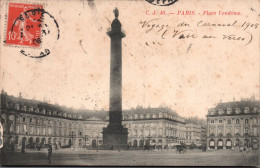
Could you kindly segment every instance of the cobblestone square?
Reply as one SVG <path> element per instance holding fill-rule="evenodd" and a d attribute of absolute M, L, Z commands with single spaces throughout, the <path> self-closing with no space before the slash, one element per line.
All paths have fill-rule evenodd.
<path fill-rule="evenodd" d="M 145 151 L 141 150 L 137 151 L 107 151 L 101 150 L 97 151 L 93 150 L 87 150 L 73 151 L 69 149 L 63 150 L 54 151 L 51 159 L 51 163 L 49 165 L 47 158 L 47 150 L 37 151 L 28 151 L 24 154 L 18 152 L 5 154 L 5 159 L 0 160 L 2 165 L 36 165 L 59 166 L 161 166 L 228 166 L 255 166 L 259 165 L 259 156 L 256 150 L 252 151 L 252 150 L 243 156 L 243 154 L 237 150 L 215 150 L 204 152 L 196 150 L 192 151 L 188 150 L 186 154 L 179 154 L 174 150 L 162 150 Z"/>

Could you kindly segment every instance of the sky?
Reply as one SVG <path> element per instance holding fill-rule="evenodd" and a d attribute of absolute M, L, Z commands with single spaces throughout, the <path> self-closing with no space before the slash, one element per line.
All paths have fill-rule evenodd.
<path fill-rule="evenodd" d="M 75 108 L 94 109 L 109 109 L 110 38 L 106 34 L 111 22 L 114 18 L 113 10 L 116 6 L 119 10 L 119 19 L 127 36 L 122 41 L 122 63 L 123 67 L 122 72 L 123 79 L 122 86 L 122 99 L 123 109 L 140 106 L 147 107 L 168 106 L 184 117 L 193 116 L 204 118 L 209 108 L 213 108 L 220 101 L 224 102 L 248 98 L 254 95 L 259 100 L 259 28 L 250 27 L 245 30 L 241 26 L 243 22 L 254 24 L 259 23 L 256 9 L 250 10 L 250 8 L 256 6 L 257 1 L 224 1 L 202 1 L 181 1 L 167 8 L 160 7 L 152 5 L 145 1 L 95 1 L 94 6 L 90 7 L 87 1 L 67 1 L 58 0 L 48 2 L 42 1 L 45 10 L 53 16 L 59 25 L 60 37 L 57 41 L 57 29 L 52 18 L 46 16 L 44 21 L 49 27 L 51 31 L 50 35 L 42 37 L 43 41 L 41 49 L 34 49 L 30 48 L 4 45 L 6 17 L 1 17 L 1 87 L 10 95 L 18 96 L 20 92 L 23 98 L 34 99 Z M 237 11 L 243 14 L 239 16 L 225 16 L 177 15 L 157 16 L 145 14 L 147 10 L 151 12 L 165 10 L 166 12 L 193 11 L 197 13 L 205 11 Z M 140 22 L 148 21 L 154 19 L 158 19 L 157 25 L 169 24 L 166 40 L 161 38 L 161 32 L 153 30 L 147 33 L 145 28 L 141 26 Z M 173 38 L 169 35 L 174 30 L 183 30 L 192 28 L 192 32 L 198 34 L 198 38 L 179 39 Z M 212 23 L 232 23 L 237 20 L 237 27 L 220 28 L 208 27 L 195 27 L 200 20 Z M 36 53 L 45 48 L 50 49 L 51 53 L 46 57 L 38 59 L 27 57 L 21 54 L 19 50 L 23 49 L 27 52 Z M 232 34 L 245 37 L 247 41 L 251 33 L 253 38 L 250 44 L 246 45 L 242 41 L 223 40 L 223 34 Z M 216 39 L 206 39 L 199 38 L 205 34 L 217 35 Z M 176 27 L 181 22 L 189 23 L 189 27 Z M 1 16 L 5 15 L 7 10 L 1 10 Z M 1 2 L 3 9 L 7 9 L 6 4 Z"/>

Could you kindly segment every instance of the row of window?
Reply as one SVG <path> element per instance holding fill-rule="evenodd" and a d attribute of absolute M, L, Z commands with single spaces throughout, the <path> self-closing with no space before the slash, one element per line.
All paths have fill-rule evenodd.
<path fill-rule="evenodd" d="M 18 104 L 15 105 L 15 110 L 29 111 L 30 112 L 41 113 L 45 115 L 46 114 L 46 110 L 47 109 L 43 108 L 40 110 L 39 108 L 35 108 L 32 106 L 31 105 L 28 109 L 27 106 L 24 106 L 20 108 L 20 105 Z M 58 116 L 78 119 L 82 119 L 82 116 L 80 115 L 77 116 L 77 114 L 70 114 L 70 113 L 68 114 L 64 112 L 63 113 L 61 112 L 54 111 L 48 110 L 47 113 L 49 115 L 53 115 Z M 11 107 L 10 103 L 6 103 L 6 107 L 9 108 Z"/>
<path fill-rule="evenodd" d="M 183 123 L 184 119 L 178 116 L 166 113 L 163 114 L 162 112 L 158 113 L 160 114 L 154 113 L 151 115 L 150 113 L 144 114 L 142 114 L 138 115 L 140 114 L 129 115 L 127 114 L 123 115 L 123 120 L 132 119 L 143 119 L 158 118 L 165 118 L 174 119 L 180 121 L 182 121 Z"/>
<path fill-rule="evenodd" d="M 242 129 L 241 131 L 241 128 L 227 129 L 226 129 L 225 134 L 223 129 L 218 129 L 216 133 L 216 129 L 214 128 L 210 128 L 210 135 L 224 135 L 224 134 L 228 136 L 228 135 L 233 136 L 246 134 L 250 135 L 251 133 L 253 136 L 257 136 L 259 131 L 259 129 L 255 127 L 254 126 L 251 130 L 247 127 L 246 126 L 243 130 L 242 134 L 241 133 Z"/>
<path fill-rule="evenodd" d="M 70 130 L 65 128 L 62 132 L 62 129 L 60 128 L 56 129 L 52 129 L 52 127 L 43 127 L 37 126 L 35 127 L 30 125 L 28 128 L 26 124 L 23 124 L 21 128 L 20 125 L 16 125 L 16 130 L 15 130 L 17 134 L 21 134 L 38 135 L 52 135 L 57 136 L 55 135 L 62 136 L 70 136 L 70 132 L 73 132 Z M 11 124 L 10 131 L 11 132 L 13 132 L 14 131 L 13 124 Z M 78 134 L 80 136 L 82 136 L 82 131 L 79 131 Z M 63 132 L 64 134 L 61 133 Z"/>
<path fill-rule="evenodd" d="M 211 120 L 210 123 L 214 123 L 218 123 L 222 124 L 223 122 L 223 120 L 222 119 L 216 120 L 217 121 L 215 122 L 215 120 Z M 236 119 L 235 122 L 235 124 L 240 124 L 240 119 Z M 244 123 L 247 124 L 249 124 L 249 119 L 244 119 Z M 227 124 L 232 124 L 232 120 L 230 119 L 228 119 L 227 122 Z M 254 118 L 253 123 L 256 124 L 258 123 L 256 118 L 255 120 Z"/>
<path fill-rule="evenodd" d="M 246 114 L 250 113 L 250 111 L 249 107 L 245 107 L 244 109 L 244 113 Z M 240 108 L 236 108 L 235 110 L 235 114 L 240 114 L 241 113 L 241 109 Z M 227 108 L 226 114 L 232 114 L 232 109 L 231 108 Z M 219 109 L 218 112 L 219 115 L 223 115 L 224 114 L 224 110 L 223 109 Z M 258 108 L 256 107 L 255 106 L 251 112 L 253 113 L 257 113 Z M 210 115 L 215 115 L 216 113 L 216 111 L 215 110 L 211 110 L 210 113 Z"/>
<path fill-rule="evenodd" d="M 65 122 L 59 121 L 55 121 L 47 120 L 36 118 L 37 119 L 30 117 L 32 118 L 22 117 L 16 116 L 16 122 L 25 122 L 29 121 L 27 122 L 32 123 L 41 124 L 39 123 L 45 124 L 47 123 L 48 125 L 52 125 L 53 122 L 54 126 L 58 126 L 63 127 L 61 126 L 68 127 L 66 126 L 72 127 L 72 124 L 75 128 L 76 126 L 76 124 L 68 123 L 68 124 Z M 9 116 L 11 117 L 8 119 L 13 120 L 13 116 Z M 82 126 L 82 124 L 79 124 L 80 129 Z"/>

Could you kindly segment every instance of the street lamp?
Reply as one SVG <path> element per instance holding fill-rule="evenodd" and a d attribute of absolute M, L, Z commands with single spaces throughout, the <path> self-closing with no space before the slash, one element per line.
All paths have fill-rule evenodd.
<path fill-rule="evenodd" d="M 253 135 L 254 134 L 250 133 L 251 140 L 250 144 L 252 150 L 253 148 Z"/>
<path fill-rule="evenodd" d="M 96 150 L 98 153 L 99 149 L 99 142 L 98 141 L 99 137 L 97 135 L 97 143 L 96 141 L 97 145 Z"/>

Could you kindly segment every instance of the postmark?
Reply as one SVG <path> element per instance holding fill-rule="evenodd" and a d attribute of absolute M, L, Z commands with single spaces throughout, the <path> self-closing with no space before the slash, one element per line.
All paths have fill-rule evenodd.
<path fill-rule="evenodd" d="M 160 6 L 168 6 L 172 5 L 178 1 L 179 0 L 145 0 L 148 2 L 153 5 Z"/>
<path fill-rule="evenodd" d="M 53 16 L 43 9 L 43 5 L 35 4 L 10 3 L 9 3 L 8 8 L 8 14 L 6 35 L 5 44 L 10 46 L 18 46 L 23 48 L 20 51 L 20 53 L 25 56 L 33 58 L 41 58 L 46 56 L 51 53 L 50 48 L 58 40 L 60 36 L 60 32 L 58 23 Z"/>

